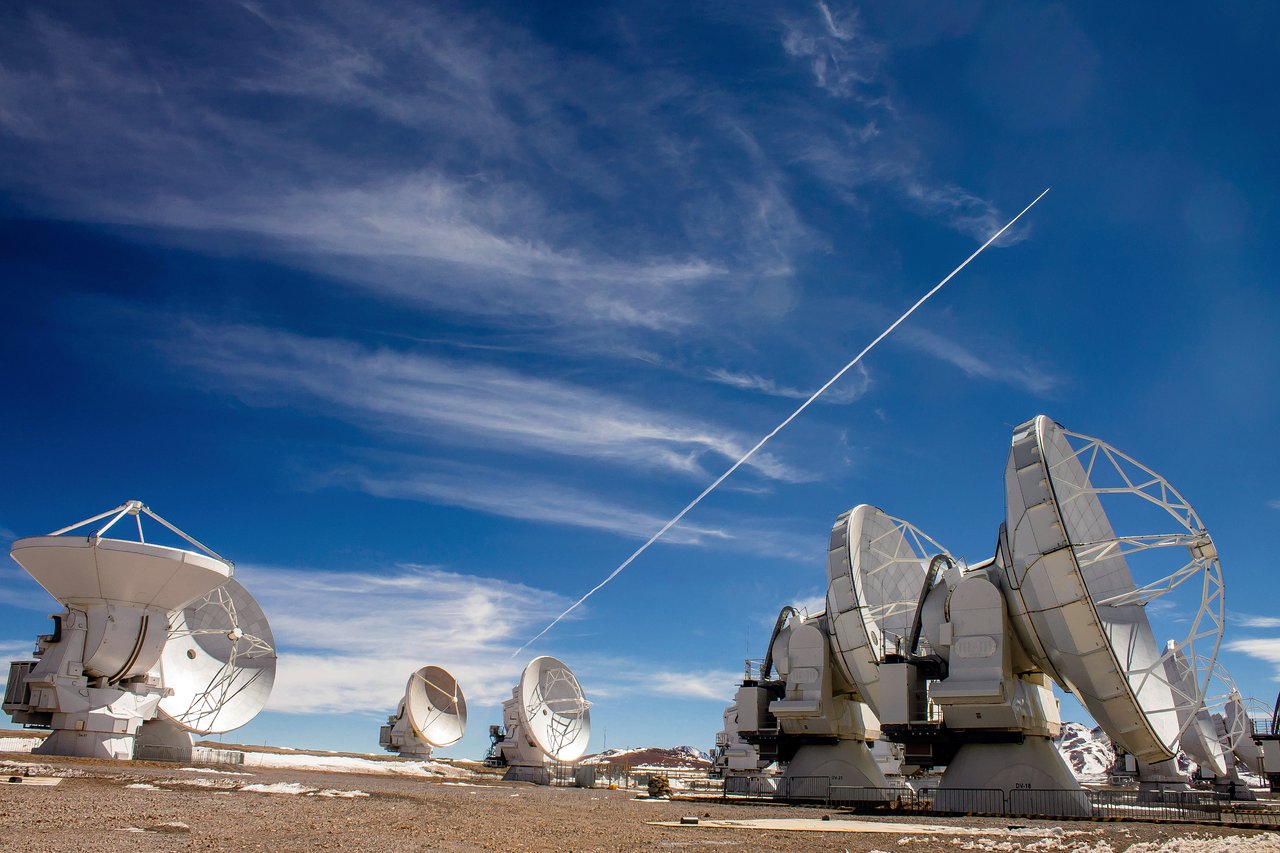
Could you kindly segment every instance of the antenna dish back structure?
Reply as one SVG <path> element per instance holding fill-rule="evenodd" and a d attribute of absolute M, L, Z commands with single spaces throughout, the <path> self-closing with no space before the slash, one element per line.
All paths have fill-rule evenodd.
<path fill-rule="evenodd" d="M 1007 524 L 1000 555 L 1015 625 L 1038 664 L 1069 687 L 1100 725 L 1129 752 L 1148 762 L 1168 760 L 1176 754 L 1179 736 L 1189 724 L 1185 713 L 1201 706 L 1210 673 L 1199 662 L 1215 659 L 1224 624 L 1224 583 L 1215 545 L 1195 511 L 1162 476 L 1100 440 L 1069 432 L 1043 415 L 1017 428 L 1006 472 Z M 1188 581 L 1204 591 L 1185 637 L 1164 648 L 1156 641 L 1146 607 Z M 1155 529 L 1117 536 L 1102 501 L 1135 498 L 1164 522 Z M 1172 556 L 1174 568 L 1168 575 L 1138 587 L 1129 563 L 1141 559 L 1148 567 Z M 1189 684 L 1173 684 L 1165 663 L 1181 654 L 1191 667 Z"/>
<path fill-rule="evenodd" d="M 135 740 L 145 723 L 163 713 L 165 721 L 158 736 L 167 757 L 190 758 L 190 732 L 222 732 L 248 721 L 264 704 L 274 676 L 275 658 L 265 618 L 250 595 L 232 579 L 233 564 L 161 518 L 139 501 L 132 501 L 45 536 L 21 538 L 11 545 L 11 556 L 66 609 L 53 617 L 55 632 L 39 637 L 35 660 L 11 663 L 4 707 L 18 724 L 53 729 L 36 752 L 111 758 L 134 758 Z M 146 543 L 141 524 L 144 514 L 192 546 L 194 551 Z M 134 518 L 138 541 L 104 538 L 104 534 L 127 516 Z M 88 536 L 71 532 L 106 519 L 110 520 Z M 214 619 L 215 601 L 226 605 Z"/>
<path fill-rule="evenodd" d="M 911 523 L 889 516 L 879 508 L 863 504 L 839 516 L 832 530 L 828 556 L 827 618 L 838 668 L 874 713 L 880 713 L 880 666 L 889 655 L 908 655 L 916 608 L 932 556 L 948 552 Z"/>
<path fill-rule="evenodd" d="M 465 697 L 456 679 L 446 670 L 438 666 L 427 665 L 419 669 L 408 678 L 404 696 L 399 703 L 396 713 L 388 718 L 388 724 L 381 728 L 380 743 L 387 751 L 407 756 L 430 758 L 434 748 L 452 745 L 461 739 L 465 731 L 467 716 Z"/>
<path fill-rule="evenodd" d="M 498 755 L 508 767 L 505 779 L 550 784 L 549 765 L 554 762 L 573 763 L 585 753 L 590 739 L 590 706 L 576 677 L 565 663 L 553 657 L 540 656 L 527 665 L 510 698 L 503 704 L 504 733 L 495 744 Z"/>

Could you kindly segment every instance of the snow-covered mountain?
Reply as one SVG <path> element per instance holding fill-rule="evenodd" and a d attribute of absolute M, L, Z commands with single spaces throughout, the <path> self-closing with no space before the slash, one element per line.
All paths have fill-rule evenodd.
<path fill-rule="evenodd" d="M 578 763 L 593 765 L 608 765 L 616 767 L 639 768 L 645 767 L 703 769 L 709 768 L 711 764 L 710 756 L 693 746 L 678 746 L 671 748 L 647 747 L 628 749 L 610 749 L 595 755 L 584 757 Z"/>
<path fill-rule="evenodd" d="M 1057 748 L 1069 765 L 1077 779 L 1082 782 L 1101 782 L 1107 779 L 1108 771 L 1115 759 L 1115 752 L 1109 739 L 1100 727 L 1090 728 L 1080 723 L 1072 722 L 1064 722 L 1061 735 L 1056 742 Z"/>

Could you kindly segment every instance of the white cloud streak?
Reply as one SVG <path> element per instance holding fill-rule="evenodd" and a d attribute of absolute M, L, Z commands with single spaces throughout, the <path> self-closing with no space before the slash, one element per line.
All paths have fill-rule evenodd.
<path fill-rule="evenodd" d="M 33 652 L 35 644 L 35 638 L 26 641 L 18 640 L 0 640 L 0 662 L 5 662 L 25 659 L 29 660 L 34 658 Z"/>
<path fill-rule="evenodd" d="M 741 673 L 728 670 L 703 670 L 681 671 L 658 670 L 645 673 L 645 681 L 640 689 L 660 695 L 689 699 L 700 699 L 727 702 L 732 700 L 738 683 L 742 677 Z"/>
<path fill-rule="evenodd" d="M 393 712 L 411 672 L 428 663 L 443 666 L 459 679 L 469 701 L 484 705 L 502 702 L 518 678 L 521 666 L 509 658 L 515 637 L 560 607 L 564 600 L 554 593 L 499 579 L 464 575 L 433 567 L 401 565 L 379 572 L 333 572 L 262 566 L 238 566 L 238 577 L 260 602 L 280 643 L 278 675 L 268 709 L 289 713 Z"/>
<path fill-rule="evenodd" d="M 830 94 L 855 97 L 871 115 L 832 131 L 825 109 L 787 115 L 754 109 L 669 65 L 623 64 L 554 48 L 514 23 L 473 12 L 398 3 L 356 4 L 338 1 L 297 6 L 245 4 L 205 8 L 208 26 L 173 28 L 162 40 L 124 24 L 112 30 L 82 30 L 42 9 L 0 34 L 0 116 L 10 147 L 0 147 L 0 183 L 40 214 L 145 227 L 153 239 L 229 247 L 342 278 L 386 298 L 511 325 L 540 321 L 657 335 L 706 334 L 733 313 L 777 311 L 746 298 L 760 280 L 791 278 L 797 255 L 828 244 L 797 211 L 789 168 L 828 137 L 831 155 L 817 173 L 840 188 L 872 182 L 888 186 L 913 207 L 974 235 L 999 218 L 990 204 L 965 191 L 926 180 L 914 147 L 881 96 L 866 96 L 881 74 L 884 48 L 865 33 L 856 13 L 819 2 L 805 21 L 783 24 L 782 46 Z M 606 213 L 624 202 L 633 213 L 620 222 Z M 862 147 L 879 137 L 878 155 L 867 158 Z"/>
<path fill-rule="evenodd" d="M 414 500 L 467 508 L 505 517 L 607 531 L 633 538 L 644 538 L 664 520 L 648 513 L 620 506 L 595 493 L 572 488 L 559 481 L 544 480 L 528 474 L 461 464 L 445 460 L 416 460 L 404 458 L 379 470 L 355 468 L 337 470 L 326 479 L 330 482 L 343 483 L 376 496 Z M 724 530 L 690 525 L 671 540 L 678 544 L 705 544 L 710 541 L 723 541 L 733 538 Z"/>
<path fill-rule="evenodd" d="M 614 497 L 568 486 L 562 479 L 548 479 L 537 474 L 469 465 L 446 460 L 380 454 L 361 464 L 339 468 L 317 479 L 318 484 L 350 487 L 378 497 L 412 500 L 471 509 L 501 517 L 605 531 L 633 539 L 644 539 L 666 520 L 646 511 L 618 504 Z M 792 561 L 807 562 L 820 543 L 773 525 L 773 520 L 747 518 L 737 513 L 731 521 L 721 525 L 689 524 L 670 531 L 667 541 L 672 544 L 772 556 Z"/>
<path fill-rule="evenodd" d="M 817 85 L 833 96 L 844 97 L 862 96 L 864 89 L 876 80 L 885 52 L 884 47 L 863 33 L 857 10 L 841 11 L 819 0 L 813 16 L 806 20 L 785 23 L 782 43 L 787 55 L 807 63 Z"/>
<path fill-rule="evenodd" d="M 901 342 L 958 368 L 968 376 L 1007 384 L 1037 395 L 1048 395 L 1061 386 L 1062 379 L 1026 358 L 1010 354 L 998 361 L 981 356 L 955 338 L 920 327 L 913 327 L 902 331 L 900 338 Z"/>
<path fill-rule="evenodd" d="M 1269 638 L 1257 638 L 1229 641 L 1223 645 L 1227 650 L 1241 653 L 1261 661 L 1271 664 L 1276 667 L 1275 674 L 1276 678 L 1280 680 L 1280 637 L 1271 637 Z"/>
<path fill-rule="evenodd" d="M 336 572 L 264 566 L 240 566 L 236 574 L 263 606 L 280 646 L 277 677 L 267 710 L 295 714 L 364 713 L 375 716 L 394 712 L 411 672 L 429 663 L 443 667 L 456 677 L 470 706 L 498 705 L 509 696 L 525 663 L 509 657 L 519 635 L 566 603 L 558 594 L 505 580 L 455 573 L 435 567 L 398 565 L 384 571 Z M 657 695 L 680 699 L 727 701 L 732 698 L 737 672 L 713 669 L 685 671 L 656 667 L 628 658 L 600 658 L 578 654 L 572 663 L 590 697 Z"/>
<path fill-rule="evenodd" d="M 805 399 L 812 393 L 812 389 L 804 389 L 782 385 L 769 378 L 748 372 L 736 372 L 723 368 L 715 368 L 706 375 L 713 381 L 745 391 L 757 392 L 765 395 L 790 399 Z M 829 404 L 848 404 L 861 398 L 871 390 L 873 382 L 866 367 L 859 363 L 854 377 L 843 379 L 841 385 L 830 390 L 821 400 Z"/>
<path fill-rule="evenodd" d="M 1231 614 L 1229 622 L 1232 627 L 1252 629 L 1265 629 L 1280 628 L 1280 617 L 1254 615 L 1248 614 Z"/>
<path fill-rule="evenodd" d="M 210 327 L 191 324 L 164 345 L 174 359 L 215 379 L 256 406 L 308 405 L 313 409 L 380 431 L 505 452 L 533 452 L 592 458 L 642 468 L 704 475 L 700 462 L 705 455 L 736 459 L 747 445 L 730 431 L 680 416 L 658 412 L 594 389 L 480 364 L 448 361 L 425 355 L 365 347 L 343 340 L 309 338 L 274 330 L 246 326 Z M 772 479 L 795 481 L 804 478 L 771 456 L 754 460 L 754 470 Z"/>

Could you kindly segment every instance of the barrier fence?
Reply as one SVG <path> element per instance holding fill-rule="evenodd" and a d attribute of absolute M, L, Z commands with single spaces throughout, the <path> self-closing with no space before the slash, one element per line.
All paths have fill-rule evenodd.
<path fill-rule="evenodd" d="M 1197 790 L 1140 791 L 1136 790 L 1048 790 L 954 789 L 894 787 L 885 788 L 833 785 L 829 777 L 796 777 L 779 779 L 776 794 L 731 777 L 725 780 L 724 795 L 812 803 L 845 808 L 858 812 L 912 812 L 921 814 L 1093 819 L 1226 824 L 1280 829 L 1280 809 L 1274 801 L 1233 801 L 1226 794 Z"/>

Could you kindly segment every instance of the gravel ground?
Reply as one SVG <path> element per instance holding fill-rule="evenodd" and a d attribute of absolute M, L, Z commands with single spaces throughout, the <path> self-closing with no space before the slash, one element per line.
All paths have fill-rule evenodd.
<path fill-rule="evenodd" d="M 1131 823 L 1014 821 L 1025 829 L 1008 832 L 1011 821 L 976 818 L 887 818 L 883 821 L 982 828 L 991 834 L 927 837 L 896 832 L 858 834 L 659 827 L 646 823 L 689 815 L 730 820 L 843 817 L 837 813 L 809 808 L 635 799 L 635 792 L 536 787 L 479 775 L 472 784 L 416 778 L 258 768 L 244 774 L 182 769 L 175 765 L 0 754 L 0 774 L 33 771 L 65 778 L 56 786 L 0 784 L 0 851 L 186 851 L 190 850 L 505 851 L 731 850 L 898 851 L 905 853 L 972 850 L 1025 851 L 1088 850 L 1094 853 L 1181 851 L 1185 853 L 1280 851 L 1280 834 L 1238 830 Z"/>

